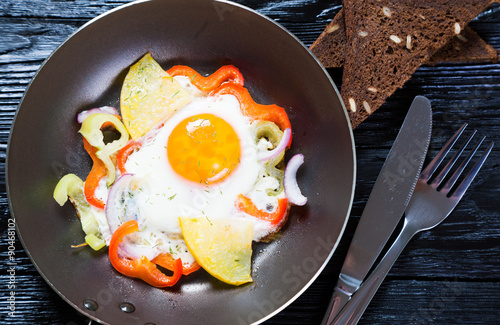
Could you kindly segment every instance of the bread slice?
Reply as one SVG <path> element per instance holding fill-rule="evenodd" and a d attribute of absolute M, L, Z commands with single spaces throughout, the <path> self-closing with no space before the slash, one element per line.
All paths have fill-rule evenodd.
<path fill-rule="evenodd" d="M 347 42 L 344 18 L 344 10 L 342 7 L 330 23 L 326 27 L 320 35 L 313 43 L 310 47 L 311 51 L 325 68 L 333 68 L 342 67 L 344 63 L 345 46 Z"/>
<path fill-rule="evenodd" d="M 346 105 L 353 129 L 382 105 L 390 95 L 408 81 L 414 72 L 451 39 L 462 32 L 468 23 L 491 4 L 492 0 L 344 0 L 344 9 L 347 41 L 341 95 Z"/>
<path fill-rule="evenodd" d="M 454 37 L 425 62 L 426 65 L 434 65 L 440 63 L 474 63 L 489 62 L 494 63 L 498 62 L 498 52 L 492 46 L 487 43 L 471 28 L 468 25 L 460 34 Z"/>
<path fill-rule="evenodd" d="M 468 26 L 459 34 L 455 36 L 445 45 L 434 54 L 425 64 L 430 65 L 434 65 L 440 63 L 464 63 L 487 62 L 497 63 L 498 59 L 498 53 L 492 46 L 487 43 Z M 344 18 L 344 12 L 342 8 L 310 47 L 310 49 L 325 68 L 335 68 L 344 66 L 344 58 L 345 46 L 347 41 L 346 36 Z"/>

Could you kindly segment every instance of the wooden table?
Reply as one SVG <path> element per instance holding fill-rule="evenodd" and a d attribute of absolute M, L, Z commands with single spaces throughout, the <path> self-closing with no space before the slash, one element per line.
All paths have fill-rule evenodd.
<path fill-rule="evenodd" d="M 458 64 L 421 67 L 407 84 L 390 98 L 387 103 L 354 131 L 358 168 L 354 206 L 343 238 L 334 256 L 319 277 L 300 298 L 264 324 L 319 324 L 322 318 L 360 215 L 376 178 L 414 95 L 425 95 L 431 100 L 433 108 L 433 136 L 428 156 L 432 158 L 452 133 L 464 122 L 469 122 L 470 126 L 497 143 L 486 164 L 462 201 L 443 224 L 432 230 L 416 236 L 396 263 L 361 320 L 361 324 L 456 324 L 498 324 L 500 317 L 500 164 L 500 64 Z M 72 0 L 2 0 L 0 5 L 0 168 L 4 171 L 9 129 L 24 91 L 42 63 L 60 43 L 87 21 L 113 8 L 129 2 L 125 0 Z M 8 221 L 10 217 L 5 185 L 5 179 L 3 171 L 0 183 L 0 266 L 0 324 L 89 324 L 88 320 L 62 300 L 45 282 L 31 263 L 19 241 L 15 241 L 15 317 L 10 317 L 8 308 L 10 295 L 8 265 L 9 256 Z M 239 0 L 237 2 L 246 5 L 275 20 L 293 33 L 308 47 L 340 8 L 341 0 L 324 1 L 290 0 L 285 1 Z M 500 46 L 500 6 L 496 5 L 473 21 L 470 26 L 498 50 Z M 342 69 L 330 69 L 329 73 L 340 87 Z"/>

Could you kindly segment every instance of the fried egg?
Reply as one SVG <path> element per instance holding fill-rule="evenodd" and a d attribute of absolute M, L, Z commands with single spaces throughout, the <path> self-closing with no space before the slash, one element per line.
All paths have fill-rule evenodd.
<path fill-rule="evenodd" d="M 238 210 L 235 205 L 238 195 L 242 194 L 251 199 L 258 209 L 272 213 L 284 193 L 277 195 L 269 195 L 270 191 L 278 192 L 282 186 L 278 177 L 269 172 L 269 166 L 257 158 L 259 151 L 268 150 L 272 145 L 265 139 L 256 142 L 250 119 L 242 114 L 238 100 L 232 95 L 221 95 L 213 97 L 195 96 L 191 103 L 179 110 L 160 127 L 154 129 L 143 137 L 141 147 L 129 156 L 125 165 L 130 181 L 127 194 L 120 196 L 120 202 L 115 202 L 124 209 L 124 218 L 135 218 L 138 222 L 140 231 L 126 238 L 131 245 L 125 245 L 127 256 L 137 258 L 143 255 L 151 260 L 157 255 L 165 252 L 182 259 L 185 265 L 194 263 L 194 258 L 189 252 L 182 236 L 179 217 L 190 217 L 205 218 L 210 221 L 219 218 L 243 218 L 251 220 L 254 224 L 254 240 L 258 241 L 275 231 L 276 226 Z"/>

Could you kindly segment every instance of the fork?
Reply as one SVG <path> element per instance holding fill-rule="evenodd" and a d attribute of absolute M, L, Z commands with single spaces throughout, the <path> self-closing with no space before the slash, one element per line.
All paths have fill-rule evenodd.
<path fill-rule="evenodd" d="M 422 172 L 418 180 L 412 197 L 405 212 L 405 216 L 402 230 L 379 264 L 337 316 L 332 324 L 357 324 L 388 272 L 406 245 L 416 233 L 436 227 L 449 215 L 461 199 L 491 151 L 494 143 L 490 144 L 472 168 L 456 187 L 455 184 L 486 137 L 481 139 L 460 164 L 451 176 L 447 178 L 448 174 L 476 133 L 475 130 L 434 178 L 432 177 L 445 157 L 468 125 L 464 124 L 445 145 L 442 149 Z"/>

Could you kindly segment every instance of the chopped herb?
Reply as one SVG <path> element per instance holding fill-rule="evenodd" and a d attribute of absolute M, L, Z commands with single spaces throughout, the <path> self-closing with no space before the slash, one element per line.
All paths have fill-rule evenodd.
<path fill-rule="evenodd" d="M 172 97 L 172 98 L 176 96 L 180 91 L 179 89 Z"/>
<path fill-rule="evenodd" d="M 173 195 L 168 198 L 169 200 L 173 200 L 175 198 L 176 194 Z"/>

